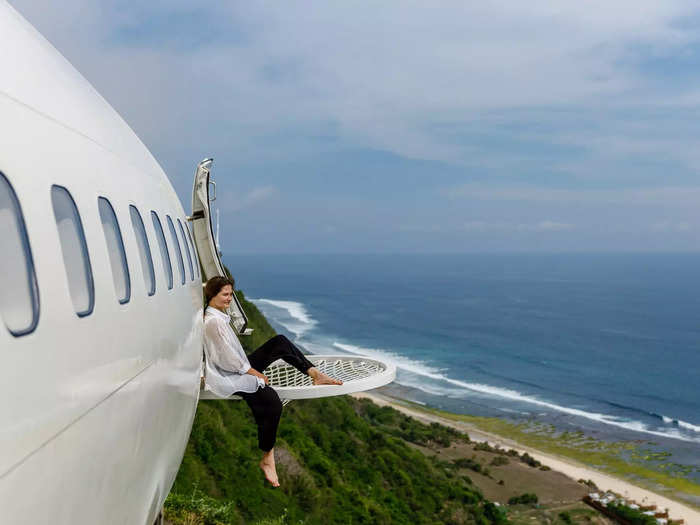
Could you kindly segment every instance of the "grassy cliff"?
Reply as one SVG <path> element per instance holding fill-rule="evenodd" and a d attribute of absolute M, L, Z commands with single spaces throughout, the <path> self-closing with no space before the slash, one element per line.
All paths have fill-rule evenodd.
<path fill-rule="evenodd" d="M 199 406 L 187 450 L 172 491 L 166 502 L 166 518 L 177 524 L 269 524 L 298 523 L 311 524 L 348 523 L 468 523 L 485 524 L 506 522 L 496 507 L 486 501 L 466 476 L 459 476 L 447 463 L 427 457 L 409 444 L 445 444 L 467 438 L 445 427 L 424 425 L 388 407 L 381 408 L 368 401 L 342 396 L 315 400 L 294 401 L 284 408 L 276 450 L 281 489 L 267 487 L 257 465 L 261 454 L 257 448 L 256 427 L 247 405 L 241 401 L 202 401 Z M 260 312 L 239 293 L 240 298 L 255 333 L 242 341 L 246 350 L 251 352 L 275 333 Z"/>

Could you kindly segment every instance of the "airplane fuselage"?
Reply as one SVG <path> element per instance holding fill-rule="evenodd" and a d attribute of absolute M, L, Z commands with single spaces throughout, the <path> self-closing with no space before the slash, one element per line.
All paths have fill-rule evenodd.
<path fill-rule="evenodd" d="M 77 71 L 13 9 L 0 1 L 0 33 L 4 41 L 0 59 L 0 199 L 0 255 L 4 274 L 14 276 L 10 283 L 1 281 L 0 338 L 2 365 L 0 393 L 0 523 L 149 524 L 155 519 L 175 478 L 189 436 L 198 399 L 202 348 L 202 291 L 196 251 L 187 228 L 186 214 L 165 173 L 130 128 Z M 153 268 L 153 281 L 135 217 L 134 208 L 142 219 Z M 123 258 L 115 240 L 105 201 L 111 205 L 123 242 Z M 154 213 L 160 222 L 170 263 L 164 256 Z"/>

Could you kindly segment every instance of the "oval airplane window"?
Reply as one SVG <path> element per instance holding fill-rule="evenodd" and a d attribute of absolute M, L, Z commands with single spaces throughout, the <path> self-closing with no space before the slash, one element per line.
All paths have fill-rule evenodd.
<path fill-rule="evenodd" d="M 38 289 L 31 250 L 20 205 L 15 192 L 4 174 L 0 171 L 0 251 L 3 255 L 3 266 L 0 275 L 0 315 L 11 334 L 17 337 L 31 333 L 37 326 L 39 315 L 39 300 Z"/>
<path fill-rule="evenodd" d="M 190 248 L 192 252 L 193 262 L 196 277 L 200 278 L 199 262 L 196 249 L 191 236 L 189 225 L 186 224 L 185 230 L 186 232 Z"/>
<path fill-rule="evenodd" d="M 108 252 L 109 256 L 115 290 L 120 304 L 124 304 L 128 302 L 130 298 L 130 278 L 125 250 L 119 224 L 113 208 L 109 200 L 103 197 L 98 197 L 98 206 Z"/>
<path fill-rule="evenodd" d="M 80 317 L 88 316 L 93 310 L 94 306 L 94 284 L 86 241 L 81 219 L 75 203 L 68 189 L 54 184 L 51 189 L 52 204 L 57 227 L 70 294 L 76 314 Z"/>
<path fill-rule="evenodd" d="M 142 218 L 136 206 L 130 205 L 130 214 L 132 225 L 138 245 L 145 287 L 149 296 L 154 296 L 156 288 L 154 268 L 150 247 Z"/>
<path fill-rule="evenodd" d="M 168 285 L 168 289 L 173 289 L 173 275 L 171 262 L 162 226 L 157 214 L 153 211 L 151 211 L 151 216 L 159 246 L 164 269 L 166 273 L 166 278 Z"/>
<path fill-rule="evenodd" d="M 184 285 L 186 280 L 185 273 L 183 258 L 179 242 L 173 222 L 170 216 L 166 215 L 167 222 L 169 231 L 171 236 L 172 243 L 175 247 L 175 252 L 179 270 L 181 278 L 181 284 Z"/>
<path fill-rule="evenodd" d="M 194 280 L 194 274 L 192 260 L 189 247 L 187 241 L 181 221 L 177 218 L 178 227 L 181 235 L 183 247 L 184 247 L 184 251 L 187 257 L 190 279 L 190 281 Z"/>

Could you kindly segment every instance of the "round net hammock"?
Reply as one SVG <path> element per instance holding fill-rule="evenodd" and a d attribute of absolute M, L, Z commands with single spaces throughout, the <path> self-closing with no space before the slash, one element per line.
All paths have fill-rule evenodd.
<path fill-rule="evenodd" d="M 322 372 L 332 377 L 343 381 L 343 385 L 313 385 L 312 379 L 281 360 L 276 361 L 262 372 L 269 378 L 270 384 L 277 392 L 280 398 L 284 401 L 325 397 L 340 395 L 369 390 L 383 386 L 393 381 L 396 374 L 396 366 L 365 357 L 341 355 L 330 356 L 322 355 L 307 355 L 306 357 Z M 200 399 L 220 399 L 207 390 L 201 390 Z M 228 399 L 240 399 L 237 395 Z"/>

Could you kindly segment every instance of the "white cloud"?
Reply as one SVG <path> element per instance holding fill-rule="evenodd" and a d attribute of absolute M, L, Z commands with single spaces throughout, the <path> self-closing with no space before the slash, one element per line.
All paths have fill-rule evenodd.
<path fill-rule="evenodd" d="M 491 223 L 484 221 L 469 221 L 464 223 L 462 227 L 463 230 L 469 232 L 482 232 L 503 229 L 505 225 L 498 223 Z"/>
<path fill-rule="evenodd" d="M 518 230 L 523 231 L 548 232 L 552 232 L 565 231 L 573 229 L 575 227 L 571 224 L 547 220 L 532 224 L 519 224 L 517 227 Z"/>
<path fill-rule="evenodd" d="M 679 187 L 675 186 L 642 188 L 599 190 L 584 190 L 558 189 L 542 187 L 513 186 L 507 187 L 489 186 L 482 184 L 466 184 L 442 190 L 443 195 L 450 199 L 457 199 L 501 202 L 546 203 L 573 204 L 581 203 L 596 204 L 672 205 L 696 207 L 700 199 L 700 187 Z"/>
<path fill-rule="evenodd" d="M 276 187 L 271 186 L 255 187 L 244 194 L 237 195 L 231 192 L 227 192 L 217 199 L 216 203 L 222 210 L 233 211 L 235 212 L 252 208 L 272 199 L 278 195 L 278 191 Z"/>
<path fill-rule="evenodd" d="M 424 222 L 426 225 L 405 227 L 418 246 L 422 240 L 442 237 L 431 234 L 497 232 L 508 238 L 528 238 L 525 232 L 588 232 L 614 229 L 648 234 L 633 241 L 645 246 L 646 237 L 672 237 L 671 233 L 696 230 L 700 186 L 692 186 L 700 168 L 700 148 L 697 148 L 698 74 L 690 66 L 680 77 L 651 71 L 639 65 L 647 59 L 675 59 L 698 42 L 693 24 L 679 22 L 697 19 L 698 3 L 678 0 L 597 0 L 593 2 L 360 2 L 351 4 L 321 2 L 197 3 L 183 0 L 147 2 L 13 0 L 12 3 L 46 35 L 126 118 L 162 163 L 186 203 L 190 194 L 194 164 L 206 155 L 217 159 L 215 178 L 230 185 L 254 189 L 242 192 L 223 192 L 218 202 L 224 213 L 283 203 L 275 188 L 288 188 L 285 171 L 265 173 L 266 163 L 276 161 L 275 170 L 291 159 L 316 157 L 323 149 L 389 151 L 410 158 L 431 159 L 458 166 L 446 180 L 438 168 L 433 181 L 444 188 L 442 192 L 421 189 L 419 199 L 408 184 L 396 192 L 360 202 L 355 196 L 332 195 L 336 175 L 330 170 L 321 186 L 328 195 L 307 197 L 319 189 L 311 176 L 296 186 L 295 214 L 316 225 L 314 197 L 323 201 L 323 209 L 336 209 L 344 201 L 344 221 L 355 226 L 358 246 L 374 231 L 368 217 L 386 213 L 386 224 Z M 176 45 L 183 37 L 182 26 L 171 26 L 171 18 L 187 19 L 188 28 L 205 36 L 197 46 Z M 281 217 L 269 217 L 270 232 L 277 232 Z M 260 170 L 249 176 L 237 166 L 254 166 Z M 207 10 L 209 17 L 186 16 L 192 10 Z M 669 232 L 669 236 L 648 236 L 650 230 Z M 135 30 L 146 38 L 129 38 Z M 480 183 L 459 184 L 461 180 L 479 180 Z M 419 217 L 412 210 L 417 201 L 420 209 Z M 269 234 L 269 242 L 285 239 Z"/>
<path fill-rule="evenodd" d="M 588 3 L 539 1 L 519 3 L 445 1 L 437 5 L 412 2 L 317 3 L 279 2 L 244 3 L 216 7 L 216 17 L 234 33 L 245 32 L 245 38 L 230 41 L 215 32 L 202 48 L 182 49 L 158 44 L 158 36 L 169 42 L 178 38 L 161 25 L 148 26 L 149 21 L 194 9 L 194 2 L 159 3 L 147 8 L 123 3 L 97 6 L 83 0 L 61 3 L 15 0 L 13 4 L 28 15 L 128 117 L 149 144 L 177 140 L 177 131 L 196 135 L 204 126 L 229 127 L 228 142 L 242 154 L 263 149 L 260 138 L 287 125 L 332 123 L 344 139 L 365 147 L 388 150 L 404 156 L 464 162 L 472 157 L 472 145 L 440 136 L 438 127 L 479 121 L 491 111 L 506 111 L 528 107 L 583 107 L 604 109 L 606 105 L 669 100 L 660 94 L 669 86 L 651 83 L 633 67 L 636 50 L 642 46 L 654 56 L 670 55 L 696 37 L 693 30 L 675 23 L 698 9 L 696 3 L 681 1 L 624 0 Z M 113 36 L 120 27 L 138 27 L 158 33 L 152 40 L 130 42 Z"/>
<path fill-rule="evenodd" d="M 664 220 L 655 223 L 650 226 L 650 231 L 654 233 L 680 233 L 689 232 L 694 230 L 694 226 L 687 222 L 683 221 Z"/>
<path fill-rule="evenodd" d="M 435 233 L 456 232 L 479 233 L 485 233 L 489 232 L 496 233 L 529 232 L 552 232 L 565 231 L 574 229 L 574 225 L 568 223 L 546 220 L 530 223 L 517 223 L 500 221 L 487 221 L 477 220 L 475 221 L 467 221 L 460 226 L 452 227 L 448 227 L 437 225 L 403 226 L 400 230 L 401 231 Z"/>

